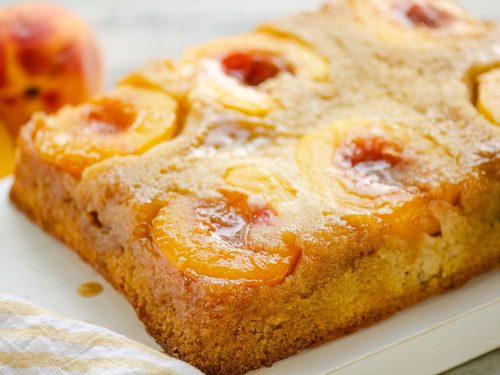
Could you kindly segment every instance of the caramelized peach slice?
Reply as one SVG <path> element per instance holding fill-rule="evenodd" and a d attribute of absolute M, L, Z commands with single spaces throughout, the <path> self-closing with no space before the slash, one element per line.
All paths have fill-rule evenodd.
<path fill-rule="evenodd" d="M 328 78 L 328 66 L 325 60 L 311 49 L 306 46 L 292 40 L 263 33 L 254 33 L 225 39 L 209 43 L 188 51 L 181 64 L 182 70 L 192 76 L 198 83 L 192 94 L 192 100 L 211 101 L 216 101 L 227 107 L 239 110 L 245 113 L 255 115 L 261 115 L 268 112 L 279 104 L 260 88 L 268 82 L 284 74 L 291 74 L 315 80 L 324 80 Z"/>
<path fill-rule="evenodd" d="M 391 42 L 402 43 L 415 39 L 432 41 L 436 36 L 471 36 L 486 32 L 486 27 L 482 22 L 472 17 L 453 0 L 350 0 L 358 18 L 378 35 Z"/>
<path fill-rule="evenodd" d="M 169 261 L 184 272 L 188 277 L 212 279 L 216 282 L 227 282 L 248 285 L 271 285 L 281 282 L 293 269 L 300 253 L 298 248 L 275 236 L 276 229 L 273 230 L 273 221 L 276 214 L 265 202 L 258 202 L 244 194 L 232 191 L 223 191 L 221 195 L 212 199 L 199 200 L 192 197 L 180 196 L 169 201 L 152 222 L 152 235 L 154 243 L 167 257 Z M 269 235 L 275 238 L 269 241 Z"/>
<path fill-rule="evenodd" d="M 404 201 L 394 202 L 394 206 L 387 210 L 379 210 L 372 213 L 368 212 L 360 213 L 349 213 L 342 218 L 354 227 L 366 227 L 376 223 L 383 223 L 386 230 L 391 234 L 405 240 L 416 241 L 424 234 L 432 236 L 439 235 L 441 231 L 441 223 L 434 215 L 431 208 L 431 200 L 422 195 L 414 195 L 411 199 Z"/>
<path fill-rule="evenodd" d="M 488 120 L 495 124 L 500 125 L 500 68 L 496 68 L 478 76 L 477 81 L 477 108 Z"/>
<path fill-rule="evenodd" d="M 389 225 L 391 232 L 396 234 L 401 238 L 413 241 L 418 239 L 421 234 L 425 233 L 433 236 L 439 234 L 441 230 L 441 224 L 433 214 L 428 200 L 421 196 L 417 196 L 410 200 L 395 208 L 391 214 L 383 215 L 381 216 L 385 218 Z"/>
<path fill-rule="evenodd" d="M 289 200 L 296 195 L 296 191 L 290 183 L 286 179 L 279 175 L 259 166 L 245 164 L 232 167 L 228 169 L 224 177 L 226 182 L 233 187 L 241 189 L 250 194 L 257 194 L 265 197 L 275 204 L 285 200 Z"/>
<path fill-rule="evenodd" d="M 241 85 L 239 81 L 225 74 L 222 70 L 218 62 L 206 60 L 203 66 L 203 72 L 196 78 L 197 82 L 190 93 L 189 98 L 193 102 L 216 102 L 227 108 L 234 109 L 250 115 L 262 116 L 274 109 L 279 107 L 279 103 L 277 102 L 266 93 L 253 88 Z"/>
<path fill-rule="evenodd" d="M 412 25 L 416 27 L 420 27 L 437 28 L 443 27 L 451 19 L 451 15 L 444 10 L 436 7 L 431 4 L 427 4 L 409 3 L 402 9 L 403 15 L 408 22 Z"/>
<path fill-rule="evenodd" d="M 406 239 L 415 239 L 424 233 L 434 234 L 440 231 L 439 221 L 431 213 L 427 199 L 418 187 L 407 181 L 406 176 L 419 172 L 418 163 L 427 163 L 418 157 L 430 152 L 427 148 L 429 144 L 414 135 L 410 136 L 402 126 L 384 124 L 362 119 L 353 119 L 344 121 L 304 137 L 299 143 L 297 157 L 299 167 L 310 188 L 346 213 L 345 219 L 355 224 L 368 222 L 374 214 L 385 222 L 392 232 Z"/>
<path fill-rule="evenodd" d="M 279 56 L 267 52 L 253 51 L 246 51 L 242 52 L 237 52 L 229 53 L 221 59 L 222 70 L 228 75 L 237 79 L 243 84 L 250 86 L 257 86 L 266 81 L 273 78 L 282 72 L 288 72 L 290 71 L 284 59 Z"/>
<path fill-rule="evenodd" d="M 374 166 L 379 169 L 386 169 L 394 166 L 401 162 L 402 158 L 402 151 L 403 147 L 399 142 L 391 140 L 380 135 L 359 135 L 342 144 L 337 155 L 338 159 L 338 164 L 346 168 L 358 168 L 363 165 L 366 170 L 367 167 Z"/>
<path fill-rule="evenodd" d="M 313 189 L 335 202 L 341 201 L 354 202 L 362 206 L 369 207 L 384 205 L 391 196 L 406 195 L 408 190 L 397 180 L 392 172 L 395 167 L 404 161 L 403 150 L 409 138 L 401 129 L 383 124 L 373 123 L 367 120 L 355 120 L 342 121 L 312 134 L 307 135 L 299 142 L 297 158 L 299 166 Z"/>
<path fill-rule="evenodd" d="M 44 160 L 58 167 L 74 176 L 78 177 L 86 167 L 115 155 L 140 154 L 157 144 L 172 137 L 176 129 L 176 116 L 177 104 L 172 98 L 158 91 L 135 88 L 128 86 L 121 86 L 106 94 L 96 98 L 85 104 L 75 107 L 66 107 L 54 116 L 38 115 L 33 119 L 36 130 L 34 144 Z"/>

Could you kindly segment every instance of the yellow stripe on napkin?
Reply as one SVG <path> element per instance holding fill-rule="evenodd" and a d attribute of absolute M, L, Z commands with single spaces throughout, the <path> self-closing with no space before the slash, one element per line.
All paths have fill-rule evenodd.
<path fill-rule="evenodd" d="M 169 357 L 153 349 L 108 330 L 91 324 L 62 317 L 12 296 L 0 294 L 0 373 L 11 375 L 24 374 L 27 369 L 42 373 L 93 374 L 153 374 L 182 375 L 201 374 L 198 370 L 183 362 Z"/>

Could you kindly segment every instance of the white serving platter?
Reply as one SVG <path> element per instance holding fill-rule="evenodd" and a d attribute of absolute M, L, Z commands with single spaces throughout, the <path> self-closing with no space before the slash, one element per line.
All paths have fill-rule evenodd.
<path fill-rule="evenodd" d="M 475 279 L 458 290 L 433 298 L 399 313 L 385 321 L 334 342 L 309 350 L 277 363 L 273 367 L 254 371 L 254 375 L 335 374 L 393 374 L 418 375 L 433 374 L 446 370 L 496 348 L 500 347 L 500 271 L 495 271 Z M 146 332 L 125 299 L 110 286 L 93 270 L 64 245 L 46 234 L 15 209 L 8 199 L 10 179 L 0 180 L 0 291 L 21 297 L 66 316 L 91 322 L 113 330 L 158 349 L 154 341 Z M 79 284 L 95 280 L 105 286 L 103 293 L 91 298 L 83 298 L 76 291 Z"/>

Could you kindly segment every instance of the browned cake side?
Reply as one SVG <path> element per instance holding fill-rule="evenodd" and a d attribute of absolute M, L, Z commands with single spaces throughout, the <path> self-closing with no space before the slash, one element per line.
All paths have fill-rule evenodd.
<path fill-rule="evenodd" d="M 376 234 L 354 232 L 342 239 L 334 238 L 328 240 L 336 252 L 346 254 L 345 259 L 334 258 L 329 254 L 320 254 L 299 264 L 293 276 L 278 286 L 254 288 L 219 286 L 194 282 L 181 276 L 148 242 L 139 240 L 125 248 L 93 222 L 94 218 L 76 204 L 72 197 L 75 192 L 74 183 L 41 162 L 27 148 L 20 153 L 28 157 L 25 177 L 17 179 L 12 192 L 15 203 L 45 229 L 75 249 L 82 258 L 90 263 L 129 299 L 149 331 L 168 353 L 189 362 L 208 373 L 242 373 L 287 357 L 303 349 L 338 337 L 385 318 L 397 311 L 427 297 L 459 286 L 474 276 L 500 265 L 500 236 L 498 226 L 500 199 L 481 204 L 479 197 L 486 195 L 500 197 L 500 184 L 491 180 L 473 181 L 463 203 L 468 212 L 447 204 L 437 208 L 446 220 L 446 227 L 440 237 L 427 237 L 413 243 L 395 238 L 382 238 Z M 109 208 L 112 222 L 123 213 L 117 208 Z"/>
<path fill-rule="evenodd" d="M 320 344 L 380 320 L 420 300 L 463 284 L 474 276 L 500 266 L 500 133 L 493 113 L 486 119 L 470 98 L 475 95 L 475 75 L 494 68 L 500 58 L 493 44 L 500 34 L 495 26 L 470 19 L 450 35 L 430 35 L 427 28 L 398 32 L 399 23 L 386 22 L 378 7 L 390 1 L 337 1 L 321 9 L 261 27 L 262 39 L 279 37 L 309 47 L 325 59 L 329 78 L 311 79 L 296 68 L 265 85 L 262 91 L 282 104 L 275 107 L 266 99 L 248 100 L 247 94 L 207 97 L 191 76 L 167 75 L 140 70 L 126 79 L 125 83 L 169 93 L 179 104 L 178 118 L 179 136 L 136 156 L 121 156 L 94 163 L 79 174 L 39 148 L 45 117 L 37 117 L 23 129 L 19 142 L 16 176 L 11 195 L 14 202 L 44 229 L 66 242 L 128 298 L 142 321 L 166 352 L 187 361 L 210 374 L 239 374 L 287 357 L 305 348 Z M 240 208 L 242 196 L 263 197 L 269 204 L 272 230 L 250 233 L 244 244 L 258 254 L 281 244 L 299 255 L 288 262 L 286 274 L 274 279 L 234 279 L 228 271 L 226 280 L 211 263 L 188 267 L 173 255 L 184 252 L 190 238 L 184 238 L 184 229 L 197 241 L 206 234 L 190 231 L 203 212 L 184 201 L 209 202 L 215 207 L 223 199 Z M 353 170 L 382 156 L 387 174 L 375 179 L 368 171 L 369 184 L 365 185 L 346 171 L 329 173 L 336 154 L 329 155 L 328 147 L 336 147 L 337 129 L 361 129 L 369 134 L 373 126 L 395 142 L 391 152 L 373 150 L 373 142 L 369 152 L 351 155 Z M 245 124 L 260 139 L 233 137 L 233 145 L 213 145 L 213 136 L 221 133 L 221 124 Z M 164 238 L 158 237 L 159 217 L 174 220 L 164 237 L 178 242 L 175 248 L 162 248 Z M 242 246 L 213 230 L 222 245 Z M 227 214 L 226 208 L 213 212 L 216 219 Z M 372 193 L 373 186 L 396 193 Z M 250 222 L 249 229 L 260 230 L 260 222 Z M 264 113 L 248 113 L 258 106 Z M 227 41 L 230 49 L 239 43 Z M 240 211 L 229 211 L 239 219 Z M 354 177 L 354 189 L 347 183 Z M 439 6 L 448 2 L 432 1 Z"/>

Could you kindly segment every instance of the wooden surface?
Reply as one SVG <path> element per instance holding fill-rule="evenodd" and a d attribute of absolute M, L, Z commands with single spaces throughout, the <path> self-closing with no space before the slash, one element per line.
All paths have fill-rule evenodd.
<path fill-rule="evenodd" d="M 107 72 L 106 86 L 110 87 L 120 77 L 149 59 L 161 57 L 177 58 L 185 47 L 211 39 L 249 30 L 262 21 L 287 15 L 297 10 L 311 8 L 323 1 L 317 0 L 253 0 L 249 1 L 213 0 L 208 1 L 198 0 L 58 0 L 57 2 L 81 15 L 93 27 L 102 46 Z M 500 373 L 500 349 L 446 373 L 448 375 L 491 375 Z M 492 19 L 500 19 L 500 2 L 489 0 L 463 0 L 464 5 L 480 16 Z M 0 6 L 16 1 L 0 0 Z"/>

